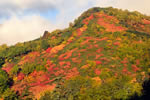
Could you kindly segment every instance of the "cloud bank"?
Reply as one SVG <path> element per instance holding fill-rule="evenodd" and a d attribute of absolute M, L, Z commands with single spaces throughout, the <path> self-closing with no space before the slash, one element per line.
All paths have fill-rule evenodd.
<path fill-rule="evenodd" d="M 0 44 L 7 43 L 8 45 L 13 44 L 15 44 L 17 42 L 22 42 L 30 40 L 37 38 L 42 35 L 44 31 L 42 30 L 47 30 L 52 31 L 50 30 L 56 29 L 56 27 L 50 24 L 50 22 L 39 16 L 34 16 L 34 15 L 32 16 L 24 16 L 24 17 L 20 19 L 15 16 L 14 15 L 11 19 L 4 21 L 4 22 L 0 27 Z"/>
<path fill-rule="evenodd" d="M 71 22 L 80 15 L 84 11 L 92 7 L 98 6 L 101 7 L 106 7 L 110 6 L 119 8 L 126 9 L 133 11 L 133 10 L 137 10 L 145 14 L 150 15 L 150 8 L 149 3 L 150 5 L 150 0 L 1 0 L 0 3 L 0 44 L 6 43 L 10 45 L 19 42 L 27 41 L 30 40 L 35 39 L 41 36 L 45 30 L 51 31 L 57 28 L 63 28 L 67 27 L 69 22 Z"/>

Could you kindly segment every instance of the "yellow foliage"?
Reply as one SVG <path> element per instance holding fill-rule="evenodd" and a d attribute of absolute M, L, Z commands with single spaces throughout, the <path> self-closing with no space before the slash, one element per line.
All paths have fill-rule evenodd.
<path fill-rule="evenodd" d="M 89 67 L 88 65 L 83 65 L 81 68 L 81 69 L 85 69 Z"/>
<path fill-rule="evenodd" d="M 70 41 L 74 40 L 74 37 L 71 37 L 67 40 Z"/>
<path fill-rule="evenodd" d="M 64 41 L 63 40 L 62 44 L 66 44 L 68 42 Z"/>
<path fill-rule="evenodd" d="M 93 77 L 95 78 L 91 78 L 95 81 L 93 85 L 94 86 L 101 85 L 102 81 L 99 77 Z"/>
<path fill-rule="evenodd" d="M 148 68 L 148 73 L 150 73 L 150 68 Z"/>
<path fill-rule="evenodd" d="M 28 76 L 27 78 L 26 76 L 26 80 L 29 84 L 30 83 L 35 80 L 34 79 L 32 76 Z"/>
<path fill-rule="evenodd" d="M 14 82 L 17 81 L 17 77 L 13 77 L 13 80 Z"/>

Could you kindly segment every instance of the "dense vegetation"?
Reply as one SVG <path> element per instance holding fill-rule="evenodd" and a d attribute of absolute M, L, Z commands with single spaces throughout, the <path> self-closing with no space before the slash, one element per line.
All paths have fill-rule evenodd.
<path fill-rule="evenodd" d="M 22 43 L 18 43 L 12 46 L 2 45 L 0 47 L 0 98 L 3 98 L 5 100 L 35 99 L 46 100 L 115 100 L 119 99 L 121 100 L 125 100 L 129 99 L 135 95 L 140 96 L 144 94 L 142 85 L 145 81 L 149 80 L 150 66 L 150 17 L 142 14 L 138 12 L 131 12 L 113 8 L 92 8 L 82 14 L 79 18 L 74 21 L 74 23 L 70 23 L 70 27 L 63 30 L 56 30 L 50 33 L 46 31 L 43 36 L 33 41 L 26 42 Z"/>

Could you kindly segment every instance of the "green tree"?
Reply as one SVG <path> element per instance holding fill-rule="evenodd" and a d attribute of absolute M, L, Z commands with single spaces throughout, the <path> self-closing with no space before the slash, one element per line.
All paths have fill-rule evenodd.
<path fill-rule="evenodd" d="M 0 94 L 1 94 L 9 87 L 9 83 L 10 81 L 6 72 L 0 69 Z"/>
<path fill-rule="evenodd" d="M 49 46 L 49 44 L 47 40 L 41 40 L 41 49 L 42 49 L 46 50 Z"/>

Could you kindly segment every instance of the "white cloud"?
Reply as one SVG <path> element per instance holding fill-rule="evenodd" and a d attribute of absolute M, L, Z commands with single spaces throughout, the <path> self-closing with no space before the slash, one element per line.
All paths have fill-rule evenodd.
<path fill-rule="evenodd" d="M 127 9 L 132 10 L 136 10 L 143 13 L 150 15 L 150 8 L 149 3 L 150 5 L 150 0 L 116 0 L 116 3 L 113 5 L 119 8 Z"/>
<path fill-rule="evenodd" d="M 96 4 L 97 6 L 101 6 L 105 7 L 110 6 L 123 9 L 127 9 L 131 11 L 138 11 L 145 14 L 150 15 L 150 8 L 149 3 L 150 5 L 150 0 L 96 0 Z M 101 2 L 98 1 L 103 1 L 103 3 Z"/>
<path fill-rule="evenodd" d="M 55 26 L 51 25 L 50 22 L 42 18 L 43 17 L 32 15 L 34 16 L 25 16 L 20 19 L 18 17 L 14 16 L 10 19 L 5 21 L 4 22 L 0 27 L 0 44 L 5 43 L 10 44 L 8 45 L 13 44 L 14 44 L 18 42 L 21 42 L 35 39 L 42 35 L 42 34 L 45 30 L 52 31 L 50 30 L 55 29 Z"/>
<path fill-rule="evenodd" d="M 150 8 L 149 3 L 150 5 L 150 0 L 0 0 L 0 24 L 2 24 L 0 27 L 0 44 L 5 43 L 12 44 L 23 41 L 30 40 L 34 39 L 40 36 L 44 31 L 49 29 L 50 31 L 55 29 L 56 28 L 64 28 L 68 26 L 69 22 L 71 22 L 86 10 L 89 8 L 97 6 L 102 7 L 106 7 L 111 6 L 119 8 L 127 9 L 132 10 L 137 10 L 143 13 L 148 14 L 150 15 Z M 47 20 L 45 17 L 40 17 L 41 13 L 47 13 L 47 11 L 53 11 L 54 9 L 59 11 L 55 19 L 56 19 L 55 23 L 52 25 L 49 21 L 54 19 Z M 31 12 L 30 15 L 28 15 L 28 12 Z M 19 16 L 23 16 L 20 19 Z M 5 17 L 9 17 L 8 19 Z"/>

